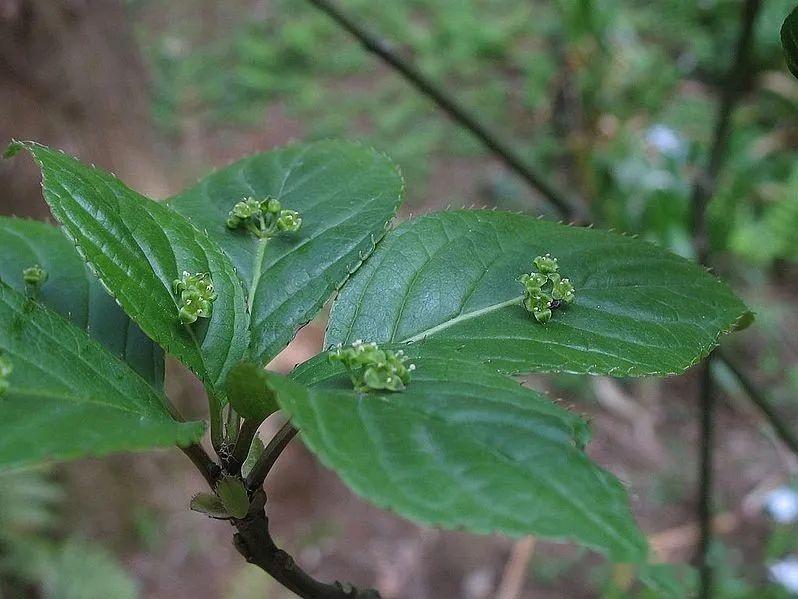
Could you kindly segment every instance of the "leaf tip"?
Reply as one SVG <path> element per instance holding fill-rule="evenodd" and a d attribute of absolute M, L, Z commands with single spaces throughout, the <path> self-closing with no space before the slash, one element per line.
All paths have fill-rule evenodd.
<path fill-rule="evenodd" d="M 3 158 L 6 159 L 14 157 L 17 154 L 24 148 L 24 143 L 17 140 L 12 139 L 3 154 Z"/>

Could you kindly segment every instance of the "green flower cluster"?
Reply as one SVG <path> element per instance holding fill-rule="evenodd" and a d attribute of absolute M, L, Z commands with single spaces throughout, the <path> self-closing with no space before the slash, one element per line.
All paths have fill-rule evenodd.
<path fill-rule="evenodd" d="M 0 353 L 0 397 L 2 397 L 7 391 L 9 387 L 9 382 L 8 380 L 13 371 L 13 363 L 4 355 Z"/>
<path fill-rule="evenodd" d="M 564 278 L 557 272 L 559 268 L 558 260 L 547 253 L 545 256 L 538 256 L 534 259 L 533 264 L 537 272 L 522 275 L 519 279 L 524 288 L 523 306 L 534 315 L 537 321 L 543 324 L 549 321 L 552 315 L 552 311 L 566 304 L 573 302 L 575 295 L 573 286 L 568 278 Z"/>
<path fill-rule="evenodd" d="M 301 226 L 302 220 L 298 212 L 293 210 L 283 209 L 279 200 L 268 197 L 263 200 L 259 201 L 249 197 L 237 203 L 230 211 L 225 225 L 231 229 L 243 228 L 259 238 L 268 238 L 280 232 L 292 233 L 298 231 Z"/>
<path fill-rule="evenodd" d="M 37 287 L 47 281 L 48 277 L 47 271 L 37 264 L 33 266 L 26 268 L 22 271 L 23 281 L 28 285 Z"/>
<path fill-rule="evenodd" d="M 179 298 L 179 319 L 182 324 L 190 324 L 196 322 L 199 317 L 206 318 L 210 316 L 212 303 L 217 297 L 209 273 L 201 273 L 191 274 L 184 271 L 181 278 L 173 280 L 173 291 Z"/>
<path fill-rule="evenodd" d="M 400 391 L 404 390 L 411 380 L 411 372 L 416 369 L 414 364 L 405 365 L 408 359 L 401 350 L 396 352 L 379 348 L 376 343 L 368 343 L 358 340 L 353 343 L 351 347 L 339 347 L 329 354 L 329 361 L 342 363 L 347 370 L 354 386 L 357 391 L 364 392 L 375 390 Z"/>

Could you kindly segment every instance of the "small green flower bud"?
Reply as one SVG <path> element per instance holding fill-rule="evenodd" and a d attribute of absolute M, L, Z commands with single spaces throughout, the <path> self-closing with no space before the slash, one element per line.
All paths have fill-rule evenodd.
<path fill-rule="evenodd" d="M 29 285 L 35 286 L 39 286 L 46 282 L 48 278 L 48 273 L 40 265 L 36 264 L 36 265 L 24 269 L 22 274 L 24 282 Z"/>
<path fill-rule="evenodd" d="M 329 354 L 329 361 L 341 363 L 348 371 L 354 387 L 357 391 L 366 392 L 373 390 L 400 391 L 404 390 L 411 380 L 411 372 L 416 369 L 414 364 L 405 364 L 408 360 L 403 351 L 382 350 L 374 343 L 368 343 L 358 340 L 353 343 L 351 347 L 344 348 L 340 347 Z"/>
<path fill-rule="evenodd" d="M 236 203 L 230 211 L 224 224 L 230 229 L 244 229 L 260 239 L 267 239 L 281 232 L 295 232 L 300 228 L 302 220 L 298 212 L 284 209 L 280 201 L 271 197 L 258 201 L 250 197 Z"/>
<path fill-rule="evenodd" d="M 529 274 L 523 274 L 519 279 L 519 280 L 526 290 L 531 293 L 535 290 L 540 290 L 545 285 L 548 280 L 546 276 L 540 273 L 533 273 Z"/>
<path fill-rule="evenodd" d="M 190 324 L 196 322 L 198 318 L 208 318 L 211 313 L 211 304 L 217 297 L 212 281 L 207 273 L 197 273 L 193 275 L 184 271 L 182 278 L 173 280 L 173 292 L 179 296 L 178 307 L 178 316 L 181 324 Z"/>
<path fill-rule="evenodd" d="M 230 212 L 230 217 L 235 217 L 243 221 L 259 215 L 262 213 L 260 203 L 252 198 L 246 198 L 246 199 L 237 203 Z"/>
<path fill-rule="evenodd" d="M 568 278 L 564 278 L 553 282 L 552 295 L 553 299 L 562 301 L 566 303 L 571 303 L 574 299 L 575 295 L 573 286 Z"/>
<path fill-rule="evenodd" d="M 298 212 L 291 210 L 281 210 L 276 221 L 277 227 L 280 231 L 287 232 L 297 232 L 301 226 L 302 220 Z"/>
<path fill-rule="evenodd" d="M 279 200 L 269 197 L 261 202 L 261 208 L 263 212 L 276 215 L 280 213 L 282 209 L 282 206 Z"/>
<path fill-rule="evenodd" d="M 542 324 L 546 324 L 551 318 L 552 314 L 552 310 L 549 307 L 541 308 L 536 307 L 533 311 L 533 314 L 537 321 Z"/>
<path fill-rule="evenodd" d="M 568 278 L 562 278 L 558 271 L 558 260 L 547 253 L 545 256 L 537 256 L 533 261 L 534 268 L 540 271 L 522 275 L 518 280 L 524 286 L 524 293 L 523 304 L 526 310 L 533 314 L 538 323 L 544 324 L 551 319 L 553 310 L 561 308 L 563 305 L 572 303 L 575 297 L 575 289 Z"/>
<path fill-rule="evenodd" d="M 537 256 L 533 261 L 534 266 L 543 274 L 555 273 L 558 269 L 558 260 L 547 253 L 545 256 Z"/>

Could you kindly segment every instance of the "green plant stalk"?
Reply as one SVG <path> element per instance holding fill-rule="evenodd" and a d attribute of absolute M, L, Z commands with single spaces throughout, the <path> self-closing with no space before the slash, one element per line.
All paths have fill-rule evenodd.
<path fill-rule="evenodd" d="M 267 476 L 280 455 L 297 433 L 298 431 L 290 422 L 286 422 L 271 439 L 265 448 L 263 452 L 253 467 L 246 480 L 246 485 L 249 490 L 253 491 L 259 489 L 263 484 Z"/>
<path fill-rule="evenodd" d="M 329 584 L 318 581 L 305 572 L 287 552 L 277 547 L 269 531 L 269 522 L 265 511 L 266 495 L 260 486 L 282 451 L 298 431 L 290 423 L 286 423 L 276 434 L 263 452 L 268 458 L 253 469 L 253 473 L 257 472 L 256 479 L 260 481 L 258 488 L 251 492 L 250 508 L 246 516 L 232 521 L 237 531 L 234 536 L 234 546 L 248 562 L 261 568 L 281 584 L 301 597 L 311 599 L 380 599 L 378 591 L 371 589 L 361 590 L 347 583 L 335 582 Z M 221 475 L 221 470 L 198 443 L 181 449 L 201 473 L 213 491 Z M 246 428 L 257 430 L 257 426 L 244 422 Z M 247 436 L 241 433 L 239 439 Z"/>
<path fill-rule="evenodd" d="M 244 419 L 236 439 L 229 465 L 229 470 L 236 473 L 240 471 L 241 467 L 245 460 L 253 440 L 261 423 L 248 419 Z"/>

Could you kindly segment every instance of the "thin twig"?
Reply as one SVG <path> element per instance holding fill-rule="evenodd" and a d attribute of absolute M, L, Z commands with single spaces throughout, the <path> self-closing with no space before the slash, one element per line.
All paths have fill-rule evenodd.
<path fill-rule="evenodd" d="M 788 425 L 783 417 L 776 412 L 767 396 L 745 373 L 736 361 L 729 356 L 725 350 L 718 350 L 718 357 L 729 369 L 737 379 L 743 389 L 771 426 L 779 439 L 796 455 L 798 455 L 798 438 Z"/>
<path fill-rule="evenodd" d="M 693 239 L 697 260 L 702 264 L 706 264 L 709 257 L 706 208 L 714 193 L 720 171 L 726 158 L 732 115 L 746 88 L 754 23 L 762 0 L 746 0 L 741 13 L 741 23 L 733 61 L 722 88 L 709 159 L 706 167 L 696 178 L 693 189 L 691 205 L 692 211 Z M 699 492 L 697 513 L 700 533 L 697 559 L 700 573 L 699 596 L 703 599 L 713 596 L 713 570 L 709 556 L 712 534 L 712 497 L 714 442 L 714 414 L 715 402 L 710 357 L 701 365 L 699 394 L 701 415 L 700 422 Z"/>
<path fill-rule="evenodd" d="M 694 241 L 698 253 L 697 260 L 705 264 L 708 251 L 706 208 L 715 191 L 719 174 L 727 156 L 727 150 L 731 126 L 731 117 L 750 80 L 750 59 L 755 19 L 761 5 L 761 0 L 746 0 L 740 16 L 741 28 L 737 39 L 733 63 L 725 78 L 716 119 L 708 163 L 704 171 L 697 176 L 693 189 L 691 205 Z"/>
<path fill-rule="evenodd" d="M 534 536 L 526 536 L 519 540 L 514 544 L 509 558 L 505 567 L 501 582 L 496 593 L 496 599 L 519 599 L 527 574 L 530 560 L 534 551 L 536 540 Z"/>
<path fill-rule="evenodd" d="M 221 473 L 221 469 L 209 456 L 203 447 L 196 443 L 184 447 L 180 447 L 181 451 L 189 458 L 212 489 L 215 487 Z"/>
<path fill-rule="evenodd" d="M 699 494 L 697 508 L 697 514 L 699 529 L 699 540 L 697 550 L 697 555 L 700 577 L 700 598 L 707 598 L 712 597 L 713 569 L 709 559 L 709 552 L 712 536 L 712 502 L 714 443 L 714 420 L 715 396 L 712 382 L 710 358 L 700 364 L 700 385 L 699 389 L 700 407 L 700 431 L 699 442 L 700 446 L 699 463 Z"/>
<path fill-rule="evenodd" d="M 360 590 L 347 583 L 336 582 L 329 584 L 316 580 L 299 567 L 290 555 L 277 547 L 269 531 L 268 519 L 263 508 L 266 500 L 264 490 L 260 489 L 252 496 L 252 506 L 248 515 L 244 518 L 233 522 L 237 531 L 234 537 L 235 547 L 248 562 L 258 566 L 287 588 L 301 597 L 309 599 L 379 599 L 379 593 L 373 589 Z"/>
<path fill-rule="evenodd" d="M 767 392 L 748 376 L 740 365 L 732 359 L 729 353 L 724 350 L 718 349 L 713 355 L 713 359 L 725 365 L 738 381 L 747 397 L 758 410 L 765 421 L 773 430 L 780 441 L 792 452 L 794 456 L 798 457 L 798 438 L 787 424 L 784 416 L 778 413 L 773 406 L 773 402 L 769 400 Z"/>
<path fill-rule="evenodd" d="M 540 194 L 559 211 L 562 216 L 584 224 L 588 219 L 588 212 L 581 202 L 568 198 L 532 169 L 510 145 L 503 141 L 478 120 L 467 108 L 409 62 L 400 57 L 383 41 L 364 29 L 334 3 L 327 0 L 307 0 L 312 4 L 330 16 L 333 20 L 362 44 L 364 48 L 376 55 L 404 77 L 417 91 L 431 99 L 453 120 L 469 131 L 510 169 Z"/>
<path fill-rule="evenodd" d="M 253 490 L 259 489 L 263 484 L 268 474 L 282 452 L 297 433 L 297 429 L 289 422 L 286 422 L 278 431 L 269 442 L 253 467 L 246 480 L 246 485 L 248 489 Z"/>

